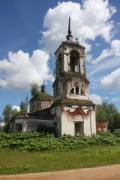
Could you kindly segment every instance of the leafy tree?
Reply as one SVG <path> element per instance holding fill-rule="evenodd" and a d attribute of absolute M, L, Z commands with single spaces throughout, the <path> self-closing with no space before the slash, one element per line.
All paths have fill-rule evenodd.
<path fill-rule="evenodd" d="M 20 104 L 20 114 L 23 114 L 28 112 L 29 102 L 29 100 L 27 96 L 26 97 L 25 101 L 22 100 Z"/>
<path fill-rule="evenodd" d="M 120 115 L 116 107 L 113 103 L 109 104 L 107 103 L 109 102 L 103 102 L 102 105 L 98 105 L 97 108 L 96 115 L 96 119 L 101 120 L 108 120 L 109 122 L 109 129 L 113 131 L 114 129 L 119 128 L 120 128 Z"/>
<path fill-rule="evenodd" d="M 112 104 L 108 104 L 108 102 L 103 102 L 102 105 L 98 105 L 97 108 L 97 112 L 96 113 L 97 119 L 101 119 L 105 120 L 110 119 L 110 120 L 114 119 L 114 115 L 118 113 L 118 111 L 115 105 L 111 103 Z"/>
<path fill-rule="evenodd" d="M 29 111 L 29 99 L 27 95 L 25 100 L 27 112 Z"/>
<path fill-rule="evenodd" d="M 12 117 L 15 117 L 19 115 L 21 113 L 16 109 L 12 109 Z"/>
<path fill-rule="evenodd" d="M 36 83 L 31 83 L 30 85 L 30 89 L 32 97 L 34 97 L 38 95 L 39 93 L 39 85 Z"/>
<path fill-rule="evenodd" d="M 0 115 L 0 123 L 4 122 L 3 121 L 3 119 Z"/>
<path fill-rule="evenodd" d="M 11 105 L 9 104 L 5 106 L 2 113 L 3 116 L 3 120 L 6 125 L 9 121 L 10 121 L 12 117 L 16 116 L 20 113 L 16 110 L 18 109 L 12 109 Z"/>
<path fill-rule="evenodd" d="M 13 113 L 12 115 L 12 108 L 10 104 L 9 104 L 4 107 L 2 115 L 3 115 L 3 119 L 5 124 L 9 122 L 12 117 Z"/>

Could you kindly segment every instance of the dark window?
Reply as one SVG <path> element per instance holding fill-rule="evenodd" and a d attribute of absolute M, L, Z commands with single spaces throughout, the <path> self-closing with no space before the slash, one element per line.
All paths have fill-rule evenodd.
<path fill-rule="evenodd" d="M 83 122 L 75 122 L 74 126 L 75 128 L 75 135 L 81 135 L 79 134 L 83 135 L 84 133 L 84 128 L 83 130 L 84 126 L 83 128 Z"/>
<path fill-rule="evenodd" d="M 71 94 L 74 94 L 74 88 L 71 89 Z"/>
<path fill-rule="evenodd" d="M 79 53 L 77 51 L 73 50 L 70 52 L 70 69 L 73 73 L 74 72 L 77 70 L 78 71 L 79 65 L 78 61 L 79 63 Z M 78 68 L 76 67 L 77 65 L 78 67 Z"/>
<path fill-rule="evenodd" d="M 79 94 L 79 87 L 76 87 L 76 94 Z"/>
<path fill-rule="evenodd" d="M 16 124 L 16 131 L 18 132 L 22 132 L 22 124 Z"/>
<path fill-rule="evenodd" d="M 58 59 L 58 69 L 59 75 L 62 71 L 62 56 L 60 52 Z"/>
<path fill-rule="evenodd" d="M 80 133 L 80 123 L 75 123 L 75 135 L 79 135 Z"/>

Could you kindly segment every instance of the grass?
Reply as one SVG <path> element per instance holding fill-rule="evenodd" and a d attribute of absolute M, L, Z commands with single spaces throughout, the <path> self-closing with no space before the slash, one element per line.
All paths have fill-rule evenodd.
<path fill-rule="evenodd" d="M 118 164 L 120 163 L 120 145 L 113 146 L 107 145 L 101 146 L 103 145 L 99 146 L 91 146 L 87 148 L 83 148 L 79 150 L 78 149 L 62 151 L 56 151 L 36 152 L 23 152 L 12 150 L 0 150 L 0 174 L 17 174 L 24 173 L 41 172 L 54 171 L 72 169 L 101 166 L 105 165 Z"/>

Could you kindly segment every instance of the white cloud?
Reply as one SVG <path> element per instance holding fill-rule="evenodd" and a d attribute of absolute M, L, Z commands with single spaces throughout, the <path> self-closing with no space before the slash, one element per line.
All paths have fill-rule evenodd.
<path fill-rule="evenodd" d="M 120 102 L 120 96 L 116 97 L 114 97 L 110 100 L 115 103 L 117 102 Z"/>
<path fill-rule="evenodd" d="M 91 94 L 89 98 L 90 98 L 91 102 L 92 101 L 97 105 L 98 104 L 102 104 L 102 100 L 101 96 L 100 96 L 96 94 Z"/>
<path fill-rule="evenodd" d="M 6 124 L 3 122 L 1 124 L 0 122 L 0 127 L 2 127 Z"/>
<path fill-rule="evenodd" d="M 104 88 L 114 90 L 120 90 L 120 68 L 117 69 L 106 76 L 101 79 L 101 84 Z"/>
<path fill-rule="evenodd" d="M 111 42 L 111 47 L 108 49 L 104 49 L 100 55 L 99 57 L 92 61 L 90 61 L 91 63 L 91 67 L 89 75 L 89 77 L 93 77 L 92 76 L 101 72 L 105 72 L 104 73 L 108 71 L 109 69 L 109 71 L 112 70 L 112 71 L 119 67 L 120 63 L 120 40 L 116 39 L 112 41 Z M 91 57 L 92 59 L 92 56 Z M 102 76 L 102 73 L 101 74 Z"/>
<path fill-rule="evenodd" d="M 51 80 L 52 82 L 53 78 L 50 71 L 50 70 L 48 66 L 49 55 L 46 52 L 39 49 L 40 50 L 35 50 L 31 56 L 31 58 L 29 54 L 30 53 L 25 53 L 22 51 L 21 50 L 15 53 L 11 52 L 8 53 L 8 59 L 4 59 L 0 61 L 0 87 L 6 88 L 25 89 L 29 89 L 30 83 L 34 81 L 40 84 L 44 81 Z"/>
<path fill-rule="evenodd" d="M 104 59 L 104 61 L 98 64 L 92 64 L 88 66 L 90 67 L 87 67 L 91 70 L 89 70 L 90 72 L 89 73 L 89 77 L 93 77 L 95 74 L 99 74 L 99 72 L 101 77 L 103 71 L 103 73 L 104 73 L 108 71 L 109 70 L 116 69 L 120 64 L 120 58 L 118 57 L 112 57 Z"/>
<path fill-rule="evenodd" d="M 65 40 L 65 36 L 67 35 L 67 31 L 68 17 L 70 16 L 72 20 L 71 24 L 72 28 L 72 31 L 75 38 L 78 37 L 80 41 L 81 44 L 85 43 L 86 40 L 96 40 L 94 39 L 98 36 L 104 37 L 105 41 L 110 41 L 110 40 L 112 36 L 112 30 L 114 26 L 113 22 L 110 21 L 110 20 L 112 16 L 116 11 L 115 7 L 109 5 L 108 0 L 95 0 L 97 1 L 91 0 L 87 0 L 82 2 L 84 3 L 82 4 L 71 2 L 72 1 L 59 3 L 58 4 L 54 9 L 50 8 L 47 12 L 44 19 L 44 26 L 45 30 L 42 32 L 43 36 L 41 41 L 40 39 L 40 42 L 48 52 L 53 53 L 58 46 L 61 42 L 61 41 Z"/>
<path fill-rule="evenodd" d="M 116 39 L 112 41 L 111 44 L 111 48 L 109 49 L 104 49 L 98 58 L 97 58 L 93 61 L 91 62 L 95 64 L 96 64 L 102 61 L 105 61 L 103 60 L 109 57 L 116 56 L 120 56 L 120 40 Z"/>
<path fill-rule="evenodd" d="M 12 105 L 12 110 L 16 109 L 19 113 L 20 109 L 20 106 L 18 106 L 14 105 L 13 107 Z"/>

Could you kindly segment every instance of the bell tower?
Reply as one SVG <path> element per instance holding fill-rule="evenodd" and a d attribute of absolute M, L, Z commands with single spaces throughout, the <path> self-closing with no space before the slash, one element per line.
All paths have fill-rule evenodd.
<path fill-rule="evenodd" d="M 61 43 L 61 44 L 58 48 L 55 53 L 56 57 L 56 63 L 55 80 L 53 84 L 53 101 L 54 101 L 51 107 L 51 111 L 54 115 L 54 121 L 56 125 L 58 136 L 60 136 L 64 134 L 77 135 L 87 135 L 91 136 L 92 134 L 96 134 L 95 104 L 91 101 L 89 99 L 89 81 L 86 76 L 85 53 L 85 47 L 80 44 L 79 43 L 77 37 L 74 41 L 73 38 L 71 28 L 71 23 L 70 18 L 69 16 L 68 30 L 68 34 L 65 41 Z"/>
<path fill-rule="evenodd" d="M 66 41 L 61 44 L 55 53 L 56 57 L 56 78 L 53 85 L 54 98 L 54 102 L 55 101 L 62 98 L 81 99 L 88 100 L 89 98 L 89 82 L 87 78 L 86 77 L 85 56 L 85 47 L 79 44 L 77 37 L 75 41 L 73 41 L 73 37 L 72 35 L 70 18 L 69 17 L 68 30 L 68 34 L 66 37 Z"/>

